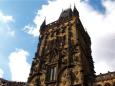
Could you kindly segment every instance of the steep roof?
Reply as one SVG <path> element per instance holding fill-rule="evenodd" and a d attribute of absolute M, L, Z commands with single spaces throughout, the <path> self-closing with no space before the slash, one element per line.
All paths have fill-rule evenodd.
<path fill-rule="evenodd" d="M 63 11 L 62 12 L 59 18 L 63 18 L 72 16 L 72 9 L 70 8 L 68 9 L 67 9 Z"/>

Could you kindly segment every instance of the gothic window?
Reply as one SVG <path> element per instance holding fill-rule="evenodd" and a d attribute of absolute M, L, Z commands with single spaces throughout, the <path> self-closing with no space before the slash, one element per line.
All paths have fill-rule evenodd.
<path fill-rule="evenodd" d="M 55 81 L 57 76 L 57 67 L 55 66 L 53 67 L 49 67 L 47 71 L 47 81 Z"/>
<path fill-rule="evenodd" d="M 54 67 L 54 80 L 56 80 L 57 76 L 57 67 Z"/>

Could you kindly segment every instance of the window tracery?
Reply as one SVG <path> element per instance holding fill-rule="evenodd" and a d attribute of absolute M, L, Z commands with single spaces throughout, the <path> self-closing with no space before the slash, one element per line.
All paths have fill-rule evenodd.
<path fill-rule="evenodd" d="M 57 77 L 57 67 L 56 66 L 50 67 L 48 65 L 47 73 L 47 77 L 46 81 L 50 82 L 51 81 L 55 81 Z"/>

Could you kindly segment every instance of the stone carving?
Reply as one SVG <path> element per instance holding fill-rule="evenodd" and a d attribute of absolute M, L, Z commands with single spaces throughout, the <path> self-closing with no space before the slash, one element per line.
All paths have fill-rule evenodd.
<path fill-rule="evenodd" d="M 77 82 L 78 84 L 78 80 L 79 80 L 75 75 L 75 74 L 72 69 L 66 69 L 66 71 L 65 69 L 60 77 L 60 83 L 61 81 L 60 86 L 74 86 Z"/>
<path fill-rule="evenodd" d="M 31 69 L 31 73 L 29 74 L 34 74 L 38 72 L 40 68 L 40 62 L 38 58 L 36 59 L 34 59 L 33 63 L 32 61 L 32 65 L 33 65 Z"/>
<path fill-rule="evenodd" d="M 45 86 L 45 74 L 42 74 L 40 77 L 41 86 Z"/>
<path fill-rule="evenodd" d="M 64 70 L 62 74 L 60 77 L 60 86 L 70 86 L 71 84 L 70 80 L 69 79 L 69 73 L 66 68 L 65 72 Z"/>
<path fill-rule="evenodd" d="M 54 48 L 55 49 L 52 49 L 48 55 L 49 58 L 47 58 L 48 61 L 46 62 L 52 63 L 56 62 L 59 58 L 58 50 Z"/>

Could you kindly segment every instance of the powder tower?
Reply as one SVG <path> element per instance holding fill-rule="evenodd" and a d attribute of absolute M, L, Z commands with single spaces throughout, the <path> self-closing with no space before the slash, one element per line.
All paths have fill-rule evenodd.
<path fill-rule="evenodd" d="M 84 28 L 81 22 L 79 17 L 79 13 L 76 8 L 75 5 L 73 10 L 70 8 L 63 11 L 62 12 L 58 20 L 46 25 L 46 21 L 43 22 L 40 28 L 40 33 L 38 46 L 37 50 L 35 54 L 35 58 L 33 60 L 30 73 L 28 80 L 28 86 L 93 86 L 93 83 L 95 79 L 95 74 L 93 62 L 91 54 L 91 41 L 89 36 L 87 32 Z"/>

